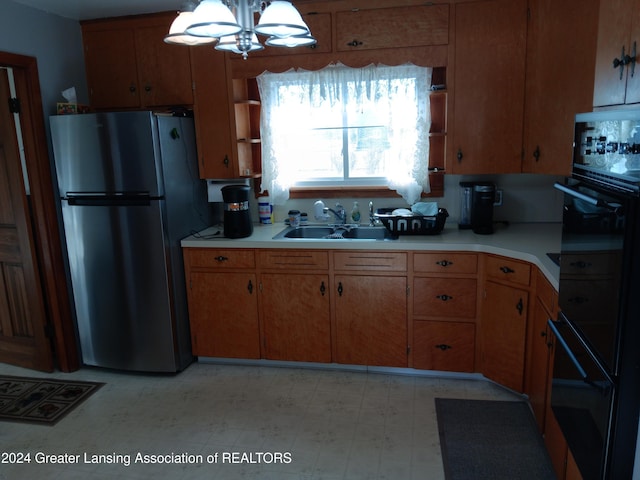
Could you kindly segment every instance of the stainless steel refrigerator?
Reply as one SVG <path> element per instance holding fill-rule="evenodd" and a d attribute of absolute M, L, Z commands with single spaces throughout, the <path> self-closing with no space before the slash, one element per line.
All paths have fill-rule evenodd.
<path fill-rule="evenodd" d="M 184 276 L 180 239 L 211 224 L 205 182 L 199 179 L 193 119 L 158 115 L 146 111 L 88 114 L 50 117 L 50 123 L 77 324 L 79 341 L 84 364 L 123 370 L 154 372 L 179 372 L 192 361 Z"/>

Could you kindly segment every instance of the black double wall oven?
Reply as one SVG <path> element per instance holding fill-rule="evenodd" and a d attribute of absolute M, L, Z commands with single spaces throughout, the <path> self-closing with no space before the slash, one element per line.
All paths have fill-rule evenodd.
<path fill-rule="evenodd" d="M 549 326 L 555 336 L 554 365 L 551 393 L 551 408 L 584 479 L 631 479 L 633 475 L 640 410 L 640 111 L 627 110 L 588 113 L 576 115 L 572 177 L 554 186 L 564 193 L 563 229 L 560 262 L 559 301 L 560 312 L 557 321 L 549 320 Z"/>

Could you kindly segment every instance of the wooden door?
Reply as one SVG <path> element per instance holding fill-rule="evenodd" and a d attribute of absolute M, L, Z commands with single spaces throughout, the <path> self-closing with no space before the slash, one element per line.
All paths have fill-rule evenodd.
<path fill-rule="evenodd" d="M 106 30 L 83 30 L 83 37 L 87 78 L 91 104 L 92 108 L 132 108 L 140 106 L 140 84 L 137 71 L 135 43 L 133 30 L 129 28 L 119 28 Z"/>
<path fill-rule="evenodd" d="M 199 162 L 199 173 L 201 178 L 238 178 L 235 114 L 232 100 L 233 92 L 232 84 L 224 54 L 209 47 L 193 47 L 191 51 L 192 76 L 195 88 L 194 93 L 194 112 Z"/>
<path fill-rule="evenodd" d="M 543 433 L 544 431 L 549 375 L 549 337 L 547 325 L 547 321 L 551 316 L 540 301 L 536 299 L 534 307 L 532 321 L 533 323 L 532 330 L 530 362 L 527 393 L 529 397 L 532 409 L 536 419 L 540 432 Z"/>
<path fill-rule="evenodd" d="M 593 106 L 619 105 L 628 102 L 626 95 L 629 68 L 621 66 L 614 67 L 613 60 L 622 58 L 623 48 L 625 55 L 631 55 L 630 51 L 634 40 L 640 41 L 640 39 L 631 38 L 632 25 L 637 24 L 639 15 L 637 0 L 607 0 L 600 2 L 599 17 L 599 28 L 598 33 Z"/>
<path fill-rule="evenodd" d="M 487 0 L 455 4 L 455 46 L 453 50 L 454 82 L 451 141 L 449 151 L 449 163 L 447 170 L 455 174 L 519 173 L 521 169 L 522 133 L 524 106 L 527 8 L 526 0 Z"/>
<path fill-rule="evenodd" d="M 7 70 L 0 70 L 0 287 L 0 361 L 38 370 L 53 371 L 53 361 L 51 345 L 45 334 L 45 326 L 47 322 L 41 279 L 34 243 L 29 202 L 24 182 L 13 115 L 9 110 L 7 100 L 12 97 L 9 87 Z"/>
<path fill-rule="evenodd" d="M 600 0 L 530 0 L 530 12 L 527 40 L 527 63 L 523 171 L 529 173 L 570 175 L 573 151 L 572 146 L 574 118 L 576 113 L 591 111 L 592 106 L 598 19 L 596 15 L 585 15 L 584 12 L 597 12 Z"/>
<path fill-rule="evenodd" d="M 376 365 L 403 367 L 408 366 L 407 309 L 407 281 L 405 276 L 382 276 L 336 275 L 334 281 L 337 363 L 349 364 Z"/>
<path fill-rule="evenodd" d="M 242 358 L 260 358 L 260 349 L 256 278 L 254 273 L 234 273 L 192 272 L 189 279 L 188 300 L 193 353 L 198 356 Z"/>
<path fill-rule="evenodd" d="M 137 28 L 135 33 L 136 57 L 139 71 L 138 75 L 140 82 L 140 96 L 142 106 L 158 106 L 189 105 L 193 104 L 193 92 L 189 49 L 182 46 L 166 44 L 163 40 L 170 26 L 162 24 Z"/>
<path fill-rule="evenodd" d="M 329 287 L 328 274 L 262 274 L 260 284 L 264 331 L 265 359 L 331 363 L 331 341 Z"/>
<path fill-rule="evenodd" d="M 482 350 L 481 354 L 482 362 L 480 370 L 487 377 L 511 389 L 519 392 L 523 392 L 525 349 L 528 303 L 528 291 L 488 281 L 485 286 L 485 296 L 481 322 Z"/>

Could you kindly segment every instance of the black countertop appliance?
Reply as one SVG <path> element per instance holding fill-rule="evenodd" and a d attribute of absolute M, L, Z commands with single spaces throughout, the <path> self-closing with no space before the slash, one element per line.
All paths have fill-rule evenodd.
<path fill-rule="evenodd" d="M 221 189 L 224 203 L 224 236 L 228 238 L 241 238 L 250 236 L 253 232 L 253 225 L 249 205 L 250 186 L 246 185 L 227 185 Z"/>
<path fill-rule="evenodd" d="M 459 223 L 459 228 L 464 229 L 471 229 L 477 234 L 492 234 L 494 230 L 493 227 L 493 209 L 496 189 L 495 184 L 488 182 L 460 182 L 461 192 L 461 207 Z"/>

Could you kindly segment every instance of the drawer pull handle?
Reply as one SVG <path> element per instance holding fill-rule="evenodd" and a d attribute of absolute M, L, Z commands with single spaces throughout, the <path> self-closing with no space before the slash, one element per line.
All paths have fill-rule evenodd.
<path fill-rule="evenodd" d="M 512 269 L 506 266 L 503 266 L 499 268 L 502 272 L 506 274 L 515 273 L 515 270 Z"/>
<path fill-rule="evenodd" d="M 253 286 L 251 280 L 249 280 L 247 287 L 248 292 L 251 294 L 252 294 L 253 290 Z"/>
<path fill-rule="evenodd" d="M 454 262 L 449 261 L 445 259 L 446 260 L 437 261 L 436 264 L 443 267 L 447 267 L 454 264 L 452 263 Z"/>
<path fill-rule="evenodd" d="M 445 302 L 450 300 L 454 298 L 453 297 L 446 294 L 441 294 L 443 295 L 436 295 L 436 298 L 441 299 L 439 300 L 445 301 Z"/>
<path fill-rule="evenodd" d="M 228 257 L 220 256 L 216 257 L 215 256 L 215 260 L 219 262 L 227 261 L 228 259 Z"/>
<path fill-rule="evenodd" d="M 589 262 L 582 261 L 578 261 L 576 262 L 571 262 L 570 265 L 572 267 L 583 269 L 591 267 L 593 265 Z"/>
<path fill-rule="evenodd" d="M 441 349 L 443 351 L 445 351 L 452 348 L 450 345 L 444 344 L 438 344 L 440 345 L 435 345 L 435 347 Z"/>
<path fill-rule="evenodd" d="M 589 301 L 588 297 L 577 296 L 575 297 L 569 298 L 568 301 L 577 305 L 581 305 L 586 303 Z"/>
<path fill-rule="evenodd" d="M 364 43 L 356 39 L 355 39 L 352 41 L 347 43 L 347 46 L 356 47 L 362 46 L 363 44 Z"/>

